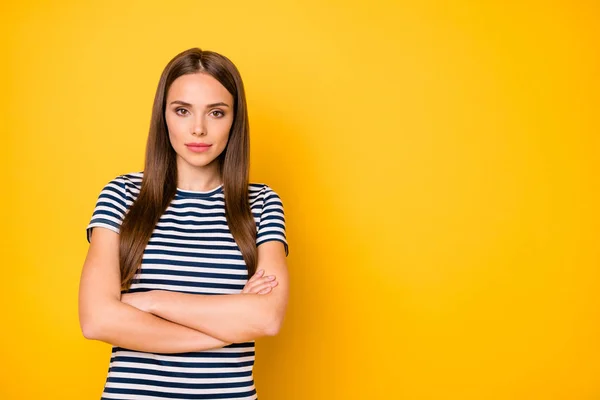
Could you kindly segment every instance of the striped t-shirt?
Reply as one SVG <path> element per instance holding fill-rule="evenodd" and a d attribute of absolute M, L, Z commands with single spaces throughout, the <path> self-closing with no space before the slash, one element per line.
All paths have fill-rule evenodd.
<path fill-rule="evenodd" d="M 245 262 L 226 222 L 222 185 L 210 191 L 204 192 L 177 189 L 175 197 L 159 221 L 144 252 L 141 268 L 129 291 L 165 290 L 198 294 L 240 294 L 249 278 Z M 205 351 L 173 354 L 162 354 L 134 351 L 113 345 L 107 379 L 101 399 L 258 399 L 253 378 L 255 354 L 255 341 L 235 343 L 222 348 Z M 100 193 L 91 221 L 87 227 L 87 239 L 90 240 L 92 227 L 103 227 L 118 232 L 125 214 L 140 192 L 143 171 L 119 176 L 109 182 Z M 278 194 L 267 185 L 251 183 L 249 187 L 249 201 L 257 228 L 257 245 L 273 240 L 282 242 L 288 255 L 283 206 Z"/>

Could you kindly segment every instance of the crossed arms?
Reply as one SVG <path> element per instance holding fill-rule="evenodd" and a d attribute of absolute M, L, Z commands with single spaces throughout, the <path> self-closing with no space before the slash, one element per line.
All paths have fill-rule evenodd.
<path fill-rule="evenodd" d="M 277 241 L 269 241 L 258 246 L 258 271 L 263 270 L 263 274 L 254 274 L 241 294 L 223 295 L 202 295 L 163 291 L 153 291 L 121 295 L 118 254 L 119 244 L 119 234 L 97 226 L 93 231 L 87 256 L 82 271 L 79 293 L 79 318 L 82 331 L 85 338 L 103 341 L 119 347 L 146 352 L 173 353 L 208 350 L 255 339 L 264 336 L 272 336 L 278 333 L 283 321 L 288 299 L 289 281 L 283 244 Z M 271 275 L 277 276 L 275 283 L 265 278 Z M 273 287 L 266 294 L 262 288 Z"/>

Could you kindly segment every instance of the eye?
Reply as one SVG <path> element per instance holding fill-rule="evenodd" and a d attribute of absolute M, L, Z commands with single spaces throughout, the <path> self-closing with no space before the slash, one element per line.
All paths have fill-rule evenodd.
<path fill-rule="evenodd" d="M 220 118 L 224 116 L 225 115 L 223 111 L 219 110 L 214 110 L 210 113 L 212 114 L 218 118 Z"/>
<path fill-rule="evenodd" d="M 176 114 L 184 116 L 185 115 L 189 114 L 188 110 L 187 110 L 183 108 L 178 108 L 175 110 Z"/>

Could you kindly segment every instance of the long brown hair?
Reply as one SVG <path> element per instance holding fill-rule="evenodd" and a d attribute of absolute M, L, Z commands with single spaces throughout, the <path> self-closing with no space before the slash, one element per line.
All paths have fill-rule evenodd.
<path fill-rule="evenodd" d="M 176 153 L 170 143 L 165 116 L 165 105 L 168 91 L 174 80 L 185 74 L 206 73 L 218 80 L 230 93 L 234 100 L 234 118 L 230 132 L 228 143 L 218 159 L 222 176 L 226 218 L 230 230 L 242 254 L 250 276 L 254 274 L 257 262 L 256 227 L 250 208 L 248 195 L 249 173 L 249 125 L 245 93 L 241 77 L 236 67 L 228 58 L 215 52 L 192 48 L 177 55 L 168 63 L 161 75 L 154 100 L 145 159 L 145 165 L 140 193 L 125 216 L 120 229 L 120 253 L 121 289 L 128 290 L 141 264 L 144 250 L 159 219 L 175 196 L 177 188 L 177 176 Z"/>

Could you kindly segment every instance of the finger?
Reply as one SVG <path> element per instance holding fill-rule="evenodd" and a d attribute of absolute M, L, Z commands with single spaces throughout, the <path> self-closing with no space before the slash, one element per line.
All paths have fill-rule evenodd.
<path fill-rule="evenodd" d="M 265 277 L 261 278 L 260 278 L 253 282 L 249 282 L 246 284 L 246 288 L 250 290 L 250 292 L 255 293 L 256 293 L 255 288 L 264 284 L 275 281 L 276 277 L 273 275 Z"/>
<path fill-rule="evenodd" d="M 254 286 L 251 290 L 250 293 L 254 294 L 258 294 L 262 292 L 266 289 L 270 289 L 269 290 L 278 285 L 278 282 L 274 281 L 275 282 L 270 282 L 259 285 Z"/>
<path fill-rule="evenodd" d="M 272 288 L 270 287 L 268 287 L 264 289 L 257 293 L 258 294 L 266 294 L 270 292 Z"/>
<path fill-rule="evenodd" d="M 264 289 L 270 286 L 269 284 L 264 284 L 264 283 L 262 284 L 257 284 L 253 285 L 248 288 L 247 293 L 254 294 L 255 294 Z"/>
<path fill-rule="evenodd" d="M 254 281 L 258 279 L 264 275 L 264 269 L 262 269 L 258 271 L 249 279 L 248 283 L 249 282 Z"/>
<path fill-rule="evenodd" d="M 259 280 L 267 278 L 261 278 L 265 271 L 264 270 L 260 270 L 250 278 L 245 285 L 242 291 L 242 293 L 246 293 L 250 292 L 251 288 L 255 285 L 259 283 Z"/>

